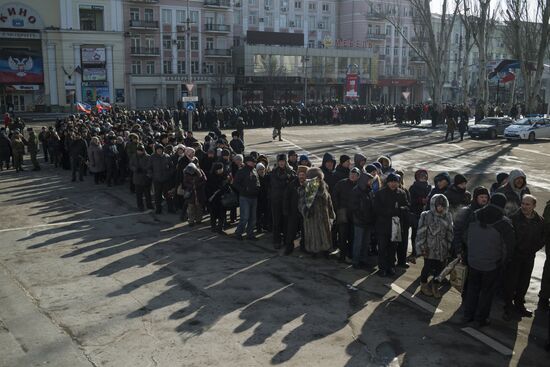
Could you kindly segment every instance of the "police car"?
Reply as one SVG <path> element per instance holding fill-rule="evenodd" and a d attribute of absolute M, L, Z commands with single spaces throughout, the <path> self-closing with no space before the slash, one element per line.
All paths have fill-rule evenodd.
<path fill-rule="evenodd" d="M 533 117 L 526 117 L 515 122 L 504 130 L 504 137 L 509 140 L 528 140 L 529 142 L 533 142 L 539 138 L 550 138 L 550 119 L 538 116 Z"/>

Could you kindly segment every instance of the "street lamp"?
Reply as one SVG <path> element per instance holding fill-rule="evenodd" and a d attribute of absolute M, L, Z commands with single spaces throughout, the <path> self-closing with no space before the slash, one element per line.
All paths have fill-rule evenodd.
<path fill-rule="evenodd" d="M 307 45 L 306 48 L 306 53 L 304 59 L 304 71 L 305 75 L 304 80 L 304 107 L 308 106 L 307 105 L 307 94 L 308 82 L 307 67 L 307 63 L 309 60 L 308 53 L 309 49 L 309 45 Z"/>

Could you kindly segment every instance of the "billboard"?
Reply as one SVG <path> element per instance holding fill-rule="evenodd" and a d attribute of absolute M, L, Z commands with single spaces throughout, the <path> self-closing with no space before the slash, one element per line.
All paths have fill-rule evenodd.
<path fill-rule="evenodd" d="M 42 55 L 40 51 L 36 51 L 28 47 L 4 47 L 0 49 L 0 83 L 5 84 L 41 84 L 44 82 L 43 63 Z"/>
<path fill-rule="evenodd" d="M 357 98 L 359 97 L 358 93 L 359 81 L 359 75 L 354 73 L 355 74 L 347 74 L 346 77 L 346 92 L 345 97 L 350 98 Z"/>
<path fill-rule="evenodd" d="M 106 60 L 106 52 L 104 47 L 82 47 L 81 50 L 81 60 L 82 64 L 86 65 L 93 64 L 102 65 L 100 64 L 105 64 Z"/>
<path fill-rule="evenodd" d="M 100 68 L 83 68 L 82 73 L 82 80 L 85 81 L 106 81 L 107 79 L 106 69 Z"/>

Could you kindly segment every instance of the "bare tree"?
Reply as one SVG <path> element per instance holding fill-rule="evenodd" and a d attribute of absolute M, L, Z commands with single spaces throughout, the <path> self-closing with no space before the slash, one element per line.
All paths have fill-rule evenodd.
<path fill-rule="evenodd" d="M 278 81 L 277 79 L 286 75 L 286 70 L 285 68 L 278 59 L 278 55 L 268 55 L 260 59 L 261 70 L 260 71 L 265 77 L 266 82 L 264 86 L 264 99 L 266 99 L 272 103 L 277 90 L 277 85 Z"/>
<path fill-rule="evenodd" d="M 491 0 L 463 0 L 463 14 L 462 19 L 465 26 L 471 33 L 474 43 L 478 50 L 479 56 L 479 61 L 477 86 L 476 93 L 479 101 L 485 110 L 488 100 L 488 90 L 487 69 L 488 55 L 491 38 L 494 34 L 494 30 L 496 25 L 496 17 L 499 11 L 499 2 L 492 7 Z"/>
<path fill-rule="evenodd" d="M 395 6 L 389 11 L 382 10 L 378 11 L 370 4 L 375 15 L 386 20 L 393 25 L 404 40 L 426 65 L 430 80 L 431 97 L 434 104 L 439 105 L 442 99 L 443 86 L 445 82 L 448 69 L 448 57 L 450 40 L 454 24 L 459 10 L 460 0 L 442 0 L 441 14 L 437 16 L 432 15 L 431 0 L 409 0 L 413 13 L 413 25 L 414 35 L 405 34 L 403 30 L 403 23 L 400 11 L 401 7 Z"/>
<path fill-rule="evenodd" d="M 461 65 L 462 95 L 461 101 L 465 105 L 467 104 L 468 100 L 470 85 L 469 59 L 474 43 L 470 22 L 466 19 L 466 0 L 463 3 L 463 13 L 460 18 L 463 25 L 464 32 L 461 37 L 460 44 L 462 55 Z"/>
<path fill-rule="evenodd" d="M 218 63 L 216 66 L 216 72 L 214 76 L 214 87 L 216 91 L 219 98 L 219 105 L 223 107 L 223 97 L 227 94 L 228 88 L 227 88 L 231 80 L 231 76 L 229 73 L 225 63 Z"/>
<path fill-rule="evenodd" d="M 535 112 L 537 100 L 541 89 L 542 77 L 544 69 L 544 60 L 549 51 L 550 35 L 550 0 L 537 0 L 534 8 L 529 5 L 529 1 L 525 0 L 506 0 L 506 9 L 502 12 L 506 27 L 504 27 L 505 40 L 506 46 L 510 53 L 519 61 L 524 91 L 524 96 L 527 112 Z"/>

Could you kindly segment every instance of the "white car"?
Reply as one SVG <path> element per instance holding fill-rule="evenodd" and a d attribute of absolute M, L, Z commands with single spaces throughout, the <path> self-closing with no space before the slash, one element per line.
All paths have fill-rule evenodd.
<path fill-rule="evenodd" d="M 515 122 L 504 130 L 504 137 L 509 140 L 527 140 L 533 143 L 538 138 L 550 138 L 550 119 L 541 117 L 526 117 Z"/>

